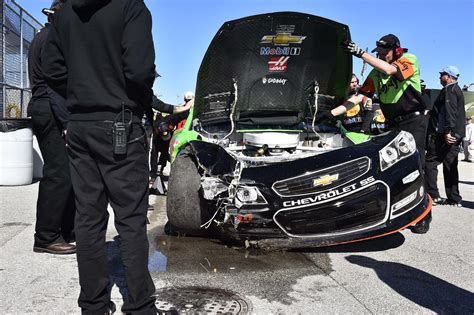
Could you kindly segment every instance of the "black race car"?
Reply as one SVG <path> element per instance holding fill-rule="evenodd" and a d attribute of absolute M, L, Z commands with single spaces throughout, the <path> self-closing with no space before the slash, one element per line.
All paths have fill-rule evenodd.
<path fill-rule="evenodd" d="M 171 229 L 181 233 L 202 234 L 212 230 L 224 237 L 256 244 L 285 244 L 293 246 L 322 246 L 357 241 L 386 235 L 414 225 L 431 211 L 431 199 L 423 189 L 423 176 L 418 152 L 412 135 L 403 131 L 393 131 L 375 136 L 346 132 L 339 124 L 320 120 L 321 114 L 343 102 L 352 73 L 352 57 L 341 50 L 340 43 L 351 38 L 347 26 L 321 17 L 293 12 L 279 12 L 248 17 L 224 23 L 209 46 L 198 74 L 195 104 L 182 130 L 176 133 L 171 143 L 173 160 L 169 182 L 167 204 L 167 213 Z"/>

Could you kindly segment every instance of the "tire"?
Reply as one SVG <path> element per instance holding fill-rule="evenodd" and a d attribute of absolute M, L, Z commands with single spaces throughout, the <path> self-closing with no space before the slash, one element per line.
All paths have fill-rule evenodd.
<path fill-rule="evenodd" d="M 201 229 L 201 225 L 207 222 L 210 218 L 206 203 L 201 196 L 200 187 L 201 176 L 198 171 L 198 168 L 191 154 L 188 153 L 188 150 L 183 150 L 172 164 L 168 183 L 167 204 L 167 214 L 171 229 L 175 232 L 194 235 L 202 235 L 206 234 L 206 229 Z"/>

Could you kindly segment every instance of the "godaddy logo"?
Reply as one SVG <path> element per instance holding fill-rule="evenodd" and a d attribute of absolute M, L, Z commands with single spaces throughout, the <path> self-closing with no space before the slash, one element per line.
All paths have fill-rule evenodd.
<path fill-rule="evenodd" d="M 269 78 L 263 77 L 262 79 L 262 83 L 265 84 L 278 84 L 285 85 L 288 80 L 289 79 L 279 78 Z"/>

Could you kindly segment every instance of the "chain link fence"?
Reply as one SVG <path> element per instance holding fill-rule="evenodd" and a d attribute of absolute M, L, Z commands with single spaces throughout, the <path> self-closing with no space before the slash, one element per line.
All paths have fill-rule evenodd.
<path fill-rule="evenodd" d="M 31 92 L 28 77 L 28 64 L 27 58 L 30 45 L 36 33 L 43 26 L 38 21 L 22 8 L 13 0 L 0 0 L 0 25 L 2 33 L 0 37 L 0 58 L 2 70 L 0 76 L 0 119 L 5 118 L 19 118 L 26 117 L 26 112 L 28 103 L 31 97 Z"/>

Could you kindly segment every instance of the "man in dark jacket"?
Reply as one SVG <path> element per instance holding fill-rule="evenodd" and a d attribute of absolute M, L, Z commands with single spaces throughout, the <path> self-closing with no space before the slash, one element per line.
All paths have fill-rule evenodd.
<path fill-rule="evenodd" d="M 462 207 L 462 198 L 459 192 L 458 160 L 459 146 L 465 134 L 465 118 L 464 97 L 461 89 L 457 83 L 459 75 L 459 70 L 454 66 L 446 66 L 440 73 L 440 83 L 444 86 L 435 102 L 429 124 L 426 159 L 425 170 L 425 186 L 427 191 L 433 199 L 433 204 L 444 204 Z M 439 192 L 437 185 L 437 166 L 443 162 L 443 170 L 445 187 L 447 199 L 441 198 Z"/>
<path fill-rule="evenodd" d="M 47 82 L 57 92 L 67 98 L 67 106 L 70 113 L 67 134 L 67 140 L 70 151 L 71 176 L 76 196 L 77 209 L 75 222 L 80 288 L 79 304 L 84 314 L 103 314 L 115 310 L 108 291 L 109 279 L 105 246 L 105 238 L 108 218 L 107 205 L 109 201 L 115 213 L 115 225 L 120 236 L 121 257 L 124 267 L 128 296 L 124 296 L 123 313 L 157 314 L 154 295 L 155 288 L 148 270 L 148 241 L 146 230 L 148 199 L 148 169 L 145 133 L 140 121 L 145 111 L 149 111 L 152 98 L 152 86 L 155 78 L 154 49 L 151 33 L 151 15 L 142 0 L 69 0 L 55 17 L 43 56 L 43 68 Z"/>
<path fill-rule="evenodd" d="M 38 252 L 43 252 L 55 254 L 72 254 L 76 252 L 76 246 L 67 243 L 74 240 L 73 230 L 75 206 L 69 168 L 69 161 L 65 141 L 62 135 L 63 127 L 54 106 L 64 107 L 64 99 L 49 89 L 43 77 L 41 54 L 51 26 L 48 22 L 43 29 L 37 34 L 32 42 L 28 56 L 29 77 L 32 90 L 32 97 L 28 109 L 28 115 L 32 117 L 33 130 L 38 142 L 44 162 L 42 179 L 40 180 L 37 204 L 35 233 L 33 251 Z M 62 1 L 56 0 L 46 12 L 50 21 L 55 11 L 60 9 Z"/>

